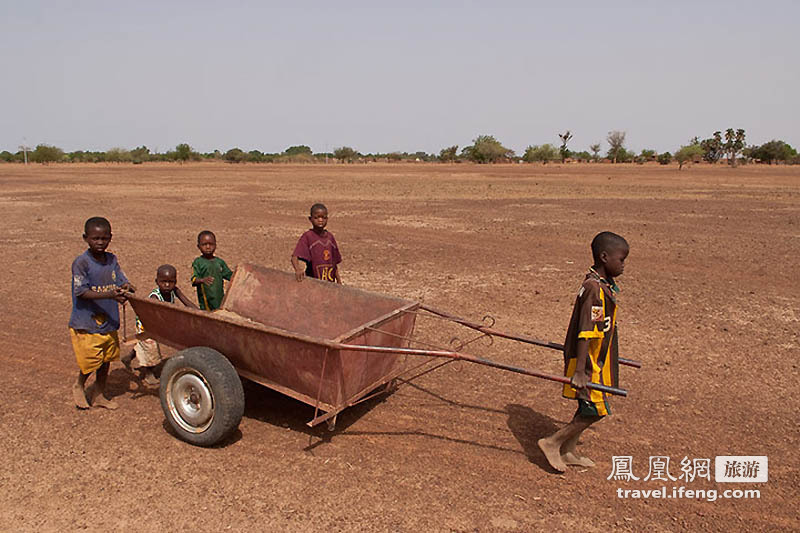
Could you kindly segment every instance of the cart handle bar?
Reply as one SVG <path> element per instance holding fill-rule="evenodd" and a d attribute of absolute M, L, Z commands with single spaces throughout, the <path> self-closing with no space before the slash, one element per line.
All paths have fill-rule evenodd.
<path fill-rule="evenodd" d="M 401 348 L 361 345 L 338 344 L 334 347 L 341 350 L 358 351 L 377 353 L 407 355 L 417 355 L 462 360 L 548 380 L 570 385 L 570 378 L 542 373 L 497 362 L 480 357 L 457 352 L 408 348 Z M 586 388 L 597 390 L 605 393 L 627 397 L 627 390 L 593 383 L 587 383 Z"/>
<path fill-rule="evenodd" d="M 505 333 L 467 320 L 433 308 L 425 305 L 420 305 L 420 308 L 438 316 L 448 319 L 472 329 L 479 331 L 488 335 L 495 336 L 562 351 L 564 350 L 564 345 L 558 343 L 543 341 L 522 335 Z M 634 360 L 623 358 L 618 358 L 619 363 L 636 368 L 641 368 L 642 364 Z"/>

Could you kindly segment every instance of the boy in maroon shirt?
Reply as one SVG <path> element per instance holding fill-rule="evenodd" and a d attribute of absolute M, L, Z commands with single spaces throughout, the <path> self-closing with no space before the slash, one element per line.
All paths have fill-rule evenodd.
<path fill-rule="evenodd" d="M 291 257 L 291 262 L 295 272 L 297 281 L 302 281 L 305 275 L 318 279 L 342 284 L 337 265 L 342 261 L 337 242 L 332 234 L 325 229 L 328 221 L 328 210 L 322 203 L 316 203 L 311 207 L 309 219 L 312 224 L 312 228 L 304 233 L 300 238 Z"/>

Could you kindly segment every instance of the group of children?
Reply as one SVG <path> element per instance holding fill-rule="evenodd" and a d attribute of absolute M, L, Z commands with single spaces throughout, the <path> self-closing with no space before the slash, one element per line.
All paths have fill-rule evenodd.
<path fill-rule="evenodd" d="M 73 398 L 77 408 L 86 409 L 93 406 L 116 410 L 118 404 L 104 395 L 110 362 L 121 357 L 118 331 L 120 324 L 118 303 L 125 303 L 127 293 L 135 292 L 135 287 L 127 279 L 114 254 L 106 251 L 112 237 L 110 221 L 102 217 L 92 217 L 85 222 L 83 238 L 89 248 L 74 260 L 72 266 L 72 310 L 69 327 L 73 347 L 79 368 L 77 380 L 73 385 Z M 190 301 L 177 285 L 177 270 L 173 265 L 165 264 L 158 267 L 155 280 L 156 285 L 148 297 L 167 303 L 181 302 L 185 306 L 211 311 L 221 307 L 224 294 L 224 280 L 231 280 L 232 272 L 224 260 L 215 256 L 216 238 L 213 232 L 205 230 L 198 234 L 197 246 L 202 254 L 193 261 L 191 282 L 197 292 L 197 305 Z M 309 218 L 313 227 L 301 236 L 291 257 L 297 280 L 301 281 L 305 276 L 341 283 L 338 266 L 342 259 L 334 235 L 327 231 L 328 211 L 324 204 L 313 204 Z M 148 384 L 157 385 L 159 366 L 163 359 L 159 345 L 155 340 L 143 338 L 121 360 L 129 372 L 138 369 L 139 379 Z M 92 373 L 96 374 L 95 386 L 88 392 L 85 386 L 86 380 Z M 139 336 L 145 332 L 137 316 L 136 331 Z"/>
<path fill-rule="evenodd" d="M 578 408 L 569 424 L 547 437 L 539 440 L 538 444 L 550 465 L 559 472 L 565 472 L 567 465 L 594 466 L 594 462 L 578 453 L 576 446 L 583 431 L 610 413 L 607 394 L 587 387 L 588 383 L 618 387 L 618 346 L 616 325 L 618 288 L 615 279 L 622 274 L 629 247 L 624 238 L 611 232 L 601 232 L 591 242 L 593 265 L 586 275 L 575 301 L 564 347 L 565 374 L 572 382 L 563 386 L 563 397 L 577 400 Z M 127 294 L 136 291 L 122 270 L 114 254 L 106 251 L 112 237 L 110 221 L 101 217 L 92 217 L 85 222 L 83 238 L 89 248 L 74 260 L 72 266 L 72 312 L 69 323 L 70 334 L 79 369 L 77 380 L 73 385 L 74 402 L 80 410 L 94 406 L 115 410 L 118 404 L 104 395 L 110 362 L 120 357 L 118 303 L 125 303 Z M 198 234 L 197 246 L 202 255 L 193 261 L 191 282 L 197 291 L 197 305 L 190 301 L 177 286 L 177 269 L 168 263 L 157 268 L 154 288 L 148 297 L 169 303 L 179 301 L 186 306 L 212 311 L 221 307 L 224 294 L 224 280 L 231 280 L 232 272 L 224 260 L 215 256 L 216 238 L 213 232 L 206 230 Z M 338 266 L 343 261 L 333 233 L 327 232 L 328 210 L 323 204 L 313 204 L 308 217 L 312 227 L 300 237 L 290 259 L 298 282 L 306 276 L 341 284 Z M 133 350 L 121 358 L 128 370 L 139 367 L 139 378 L 147 384 L 158 384 L 157 369 L 163 358 L 158 345 L 152 338 L 138 341 Z M 85 386 L 86 380 L 93 371 L 96 375 L 95 387 L 89 393 Z M 144 332 L 137 317 L 137 334 Z"/>

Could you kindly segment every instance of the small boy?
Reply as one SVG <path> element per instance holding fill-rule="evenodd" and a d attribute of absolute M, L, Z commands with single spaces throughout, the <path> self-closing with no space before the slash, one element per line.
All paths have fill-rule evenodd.
<path fill-rule="evenodd" d="M 577 453 L 576 446 L 581 435 L 587 428 L 610 413 L 606 393 L 586 388 L 587 382 L 618 387 L 618 342 L 616 324 L 618 288 L 614 279 L 623 274 L 625 260 L 629 252 L 628 242 L 622 237 L 610 232 L 601 232 L 593 239 L 591 246 L 594 263 L 587 274 L 576 299 L 569 325 L 564 347 L 565 375 L 571 378 L 571 385 L 563 385 L 564 398 L 578 399 L 578 408 L 570 423 L 550 436 L 539 440 L 538 444 L 551 466 L 559 472 L 564 472 L 567 464 L 592 468 L 594 461 Z"/>
<path fill-rule="evenodd" d="M 120 360 L 130 372 L 134 368 L 139 368 L 139 379 L 150 385 L 158 385 L 158 379 L 155 374 L 154 370 L 163 360 L 159 344 L 153 339 L 146 338 L 137 342 L 133 350 Z M 177 285 L 177 273 L 175 267 L 167 263 L 158 267 L 155 280 L 157 287 L 150 292 L 149 298 L 168 303 L 175 304 L 176 298 L 185 306 L 197 309 L 195 305 L 186 297 Z M 136 317 L 136 335 L 144 333 L 144 329 L 138 317 Z"/>
<path fill-rule="evenodd" d="M 73 399 L 78 409 L 88 409 L 92 405 L 109 409 L 117 409 L 117 403 L 105 396 L 106 385 L 110 362 L 118 358 L 120 351 L 118 333 L 120 323 L 118 304 L 126 302 L 126 291 L 134 292 L 134 288 L 124 274 L 114 254 L 105 251 L 112 238 L 110 222 L 104 217 L 92 217 L 85 221 L 83 237 L 88 246 L 87 251 L 77 257 L 72 264 L 72 310 L 69 322 L 70 335 L 79 370 L 77 380 L 73 386 Z M 85 386 L 86 380 L 93 371 L 97 377 L 91 401 L 87 401 Z"/>
<path fill-rule="evenodd" d="M 232 272 L 223 259 L 215 257 L 216 243 L 216 238 L 213 232 L 205 230 L 199 233 L 197 239 L 197 246 L 202 255 L 194 260 L 192 264 L 193 271 L 192 278 L 192 285 L 197 287 L 197 296 L 200 309 L 211 311 L 220 308 L 224 295 L 224 289 L 223 280 L 231 280 Z"/>
<path fill-rule="evenodd" d="M 305 276 L 341 284 L 341 280 L 337 265 L 342 261 L 337 242 L 332 234 L 325 229 L 328 221 L 328 211 L 325 205 L 318 203 L 311 206 L 309 220 L 312 224 L 312 228 L 304 233 L 300 238 L 291 257 L 291 262 L 295 272 L 297 281 L 302 281 Z"/>

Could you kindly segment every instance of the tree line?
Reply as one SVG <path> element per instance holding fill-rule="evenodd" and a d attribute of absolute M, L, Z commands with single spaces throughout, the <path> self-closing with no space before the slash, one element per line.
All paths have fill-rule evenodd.
<path fill-rule="evenodd" d="M 306 145 L 291 146 L 279 153 L 267 153 L 256 150 L 245 151 L 237 147 L 223 152 L 219 150 L 205 153 L 196 152 L 187 142 L 165 152 L 152 151 L 144 145 L 130 150 L 118 147 L 103 151 L 79 151 L 67 152 L 53 145 L 40 144 L 33 148 L 22 147 L 16 152 L 0 151 L 0 161 L 49 163 L 54 162 L 107 162 L 139 164 L 154 161 L 188 161 L 217 160 L 232 163 L 303 163 L 332 162 L 349 163 L 373 161 L 431 161 L 448 163 L 469 162 L 479 163 L 538 162 L 544 164 L 556 161 L 598 162 L 604 159 L 613 163 L 636 163 L 657 162 L 663 165 L 677 162 L 680 170 L 687 162 L 700 162 L 717 163 L 724 159 L 731 166 L 749 163 L 782 164 L 800 164 L 800 157 L 794 148 L 782 140 L 772 140 L 760 145 L 747 145 L 745 130 L 729 128 L 717 131 L 707 138 L 694 137 L 673 153 L 644 149 L 638 154 L 625 148 L 626 131 L 610 131 L 606 137 L 607 149 L 603 155 L 601 142 L 592 143 L 587 150 L 573 151 L 568 146 L 574 134 L 569 130 L 557 134 L 561 144 L 529 145 L 521 156 L 506 147 L 492 135 L 479 135 L 459 152 L 459 145 L 444 148 L 437 154 L 420 151 L 363 154 L 350 146 L 341 146 L 330 152 L 315 153 Z"/>

